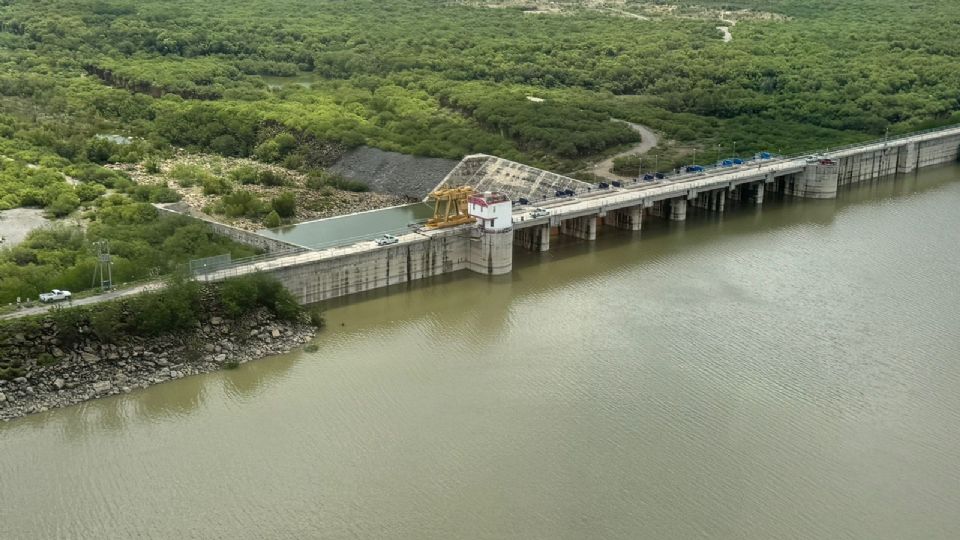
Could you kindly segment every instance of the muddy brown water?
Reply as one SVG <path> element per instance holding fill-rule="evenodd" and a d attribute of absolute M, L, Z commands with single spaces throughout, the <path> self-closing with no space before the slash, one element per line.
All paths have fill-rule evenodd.
<path fill-rule="evenodd" d="M 596 243 L 558 241 L 543 256 L 518 252 L 513 275 L 491 280 L 466 273 L 386 294 L 374 294 L 330 306 L 316 353 L 298 352 L 0 425 L 0 535 L 4 538 L 790 538 L 950 539 L 960 537 L 960 242 L 960 167 L 945 167 L 843 191 L 837 201 L 776 202 L 715 216 L 692 214 L 687 224 L 649 223 L 639 235 L 605 229 Z"/>

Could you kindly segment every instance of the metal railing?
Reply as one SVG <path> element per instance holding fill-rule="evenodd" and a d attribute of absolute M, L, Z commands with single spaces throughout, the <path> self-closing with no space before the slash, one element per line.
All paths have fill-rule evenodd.
<path fill-rule="evenodd" d="M 804 159 L 812 155 L 824 155 L 854 149 L 860 149 L 883 144 L 888 145 L 896 145 L 901 144 L 913 138 L 934 133 L 960 130 L 960 125 L 953 125 L 933 128 L 898 136 L 894 138 L 886 138 L 856 143 L 820 150 L 789 155 L 771 154 L 770 158 L 753 157 L 743 160 L 744 164 L 738 165 L 724 166 L 715 164 L 709 165 L 700 165 L 704 171 L 696 172 L 662 173 L 665 177 L 657 181 L 652 181 L 637 179 L 629 183 L 632 185 L 645 183 L 651 186 L 664 185 L 681 181 L 709 178 L 722 174 L 727 174 L 746 170 L 745 165 L 750 164 L 764 163 L 768 165 L 783 163 Z M 546 205 L 558 201 L 577 199 L 577 195 L 584 195 L 583 191 L 574 190 L 574 195 L 555 197 L 545 197 L 538 201 L 531 200 L 529 206 Z M 608 191 L 612 193 L 628 188 L 611 186 L 607 188 L 592 188 L 587 192 L 592 194 L 599 190 Z M 665 179 L 669 183 L 662 183 Z"/>

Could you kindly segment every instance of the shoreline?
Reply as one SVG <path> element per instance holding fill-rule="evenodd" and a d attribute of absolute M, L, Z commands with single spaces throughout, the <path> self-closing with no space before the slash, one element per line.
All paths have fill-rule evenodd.
<path fill-rule="evenodd" d="M 191 333 L 178 335 L 170 334 L 149 338 L 126 336 L 113 343 L 101 343 L 90 335 L 68 352 L 59 349 L 53 323 L 45 323 L 38 335 L 16 334 L 0 345 L 0 353 L 8 354 L 13 350 L 35 359 L 22 377 L 0 381 L 0 421 L 5 422 L 51 409 L 75 405 L 90 400 L 125 393 L 193 375 L 233 368 L 248 362 L 290 352 L 312 340 L 318 329 L 305 322 L 281 321 L 264 309 L 258 309 L 236 320 L 214 316 L 201 324 Z M 32 354 L 39 349 L 53 351 L 49 353 Z M 36 360 L 45 354 L 46 361 Z"/>

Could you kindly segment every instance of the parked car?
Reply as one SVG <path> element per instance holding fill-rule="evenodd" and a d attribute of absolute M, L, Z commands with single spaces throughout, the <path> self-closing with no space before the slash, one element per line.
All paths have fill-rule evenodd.
<path fill-rule="evenodd" d="M 534 219 L 547 216 L 549 215 L 549 211 L 541 208 L 535 208 L 530 214 L 531 219 Z"/>
<path fill-rule="evenodd" d="M 396 237 L 389 234 L 385 234 L 375 240 L 376 244 L 380 246 L 388 245 L 398 243 L 399 239 Z"/>
<path fill-rule="evenodd" d="M 48 293 L 41 293 L 39 296 L 39 301 L 47 303 L 61 301 L 69 299 L 72 297 L 72 293 L 70 291 L 54 289 Z"/>

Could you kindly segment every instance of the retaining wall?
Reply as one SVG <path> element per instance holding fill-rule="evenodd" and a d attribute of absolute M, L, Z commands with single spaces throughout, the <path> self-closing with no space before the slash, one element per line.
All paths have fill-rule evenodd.
<path fill-rule="evenodd" d="M 175 204 L 153 204 L 158 210 L 161 218 L 176 215 L 188 217 L 204 222 L 216 233 L 243 244 L 263 250 L 269 253 L 302 249 L 300 246 L 264 236 L 214 221 L 204 217 L 191 214 L 184 208 Z"/>

